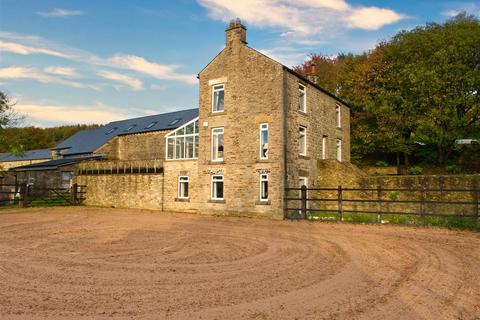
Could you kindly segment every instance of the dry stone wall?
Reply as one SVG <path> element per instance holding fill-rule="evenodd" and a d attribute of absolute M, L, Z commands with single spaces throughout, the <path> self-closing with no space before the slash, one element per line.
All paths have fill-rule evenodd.
<path fill-rule="evenodd" d="M 102 175 L 86 175 L 76 176 L 74 182 L 80 185 L 86 186 L 86 199 L 84 204 L 92 206 L 135 208 L 156 209 L 163 210 L 163 174 L 104 174 Z"/>

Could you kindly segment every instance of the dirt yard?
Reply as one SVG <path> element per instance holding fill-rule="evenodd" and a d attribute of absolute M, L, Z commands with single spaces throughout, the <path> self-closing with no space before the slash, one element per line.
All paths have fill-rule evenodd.
<path fill-rule="evenodd" d="M 464 232 L 385 226 L 346 225 L 168 214 L 136 210 L 76 208 L 0 210 L 0 319 L 101 319 L 105 318 L 156 319 L 480 319 L 480 234 Z"/>

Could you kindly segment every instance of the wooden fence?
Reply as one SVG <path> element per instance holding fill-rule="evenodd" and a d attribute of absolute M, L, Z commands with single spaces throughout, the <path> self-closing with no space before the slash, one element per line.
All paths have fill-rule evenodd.
<path fill-rule="evenodd" d="M 389 189 L 380 187 L 374 188 L 344 188 L 340 186 L 336 188 L 308 188 L 304 186 L 300 188 L 286 188 L 285 209 L 285 219 L 299 219 L 322 220 L 326 217 L 330 220 L 345 221 L 345 215 L 353 216 L 368 215 L 376 217 L 376 222 L 383 222 L 385 217 L 400 216 L 417 217 L 425 226 L 429 217 L 444 218 L 464 218 L 475 219 L 480 223 L 480 189 Z"/>
<path fill-rule="evenodd" d="M 0 184 L 0 207 L 12 207 L 17 206 L 21 207 L 44 206 L 71 206 L 81 204 L 85 199 L 85 186 L 75 184 L 70 188 L 55 188 L 39 187 L 23 183 L 25 184 Z"/>

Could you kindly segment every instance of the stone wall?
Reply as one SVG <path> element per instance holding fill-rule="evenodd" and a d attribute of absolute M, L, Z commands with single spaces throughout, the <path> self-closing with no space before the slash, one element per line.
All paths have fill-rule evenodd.
<path fill-rule="evenodd" d="M 480 175 L 440 175 L 406 176 L 371 176 L 367 175 L 353 165 L 326 161 L 318 161 L 319 173 L 317 177 L 318 188 L 336 188 L 340 186 L 348 188 L 373 189 L 369 191 L 343 191 L 343 199 L 375 200 L 379 198 L 378 189 L 380 187 L 380 199 L 393 202 L 381 203 L 381 211 L 400 212 L 420 212 L 420 203 L 395 203 L 395 201 L 419 201 L 423 198 L 428 201 L 450 201 L 473 202 L 479 201 L 480 196 L 479 192 L 464 192 L 448 191 L 449 189 L 468 190 L 480 190 Z M 478 210 L 478 205 L 446 204 L 425 203 L 425 213 L 440 214 L 475 214 Z M 362 203 L 344 202 L 343 206 L 344 210 L 356 210 L 377 211 L 377 203 Z M 338 192 L 334 190 L 328 191 L 310 191 L 309 197 L 335 200 L 338 196 Z M 336 211 L 338 206 L 336 201 L 312 202 L 313 208 Z M 406 189 L 414 189 L 417 191 L 401 191 Z M 441 190 L 439 191 L 427 191 L 429 190 Z M 423 189 L 428 190 L 423 193 Z"/>
<path fill-rule="evenodd" d="M 200 203 L 198 207 L 201 211 L 223 214 L 252 214 L 258 216 L 282 217 L 283 191 L 284 182 L 283 171 L 283 154 L 284 150 L 283 135 L 283 89 L 282 66 L 265 56 L 248 47 L 242 41 L 242 28 L 227 31 L 227 46 L 199 75 L 200 102 L 199 119 L 200 126 L 199 139 L 198 179 Z M 217 127 L 223 127 L 225 142 L 224 161 L 220 163 L 211 163 L 211 130 Z M 225 202 L 210 202 L 211 176 L 216 173 L 224 174 Z M 212 114 L 212 87 L 216 84 L 225 84 L 225 97 L 224 112 Z M 260 123 L 269 123 L 269 148 L 267 160 L 260 160 Z M 260 172 L 268 173 L 269 179 L 269 203 L 260 204 Z M 165 164 L 165 173 L 169 167 Z M 236 31 L 241 32 L 236 36 Z"/>
<path fill-rule="evenodd" d="M 86 186 L 86 199 L 84 204 L 92 206 L 135 208 L 156 209 L 163 210 L 163 174 L 105 174 L 103 175 L 82 175 L 74 177 L 74 182 L 80 185 Z"/>
<path fill-rule="evenodd" d="M 342 162 L 349 163 L 350 159 L 350 115 L 349 108 L 341 104 L 335 99 L 329 96 L 303 80 L 290 73 L 286 73 L 287 79 L 286 83 L 288 100 L 287 121 L 288 126 L 287 137 L 288 154 L 287 158 L 288 186 L 295 187 L 299 185 L 298 179 L 300 175 L 309 179 L 307 183 L 309 187 L 316 187 L 317 180 L 316 177 L 320 174 L 324 175 L 324 172 L 318 172 L 317 162 L 322 158 L 322 137 L 326 136 L 326 149 L 325 151 L 326 159 L 336 159 L 336 142 L 337 138 L 342 140 Z M 307 128 L 307 155 L 303 156 L 299 154 L 299 126 Z M 298 92 L 299 84 L 304 85 L 306 89 L 307 111 L 306 113 L 299 111 L 299 94 Z M 336 106 L 338 103 L 341 107 L 341 126 L 337 129 L 336 116 Z M 335 171 L 331 171 L 332 174 L 338 175 Z"/>
<path fill-rule="evenodd" d="M 161 160 L 165 159 L 165 135 L 170 131 L 156 131 L 152 132 L 117 136 L 95 151 L 95 153 L 101 153 L 106 154 L 108 158 L 122 161 L 131 160 Z"/>

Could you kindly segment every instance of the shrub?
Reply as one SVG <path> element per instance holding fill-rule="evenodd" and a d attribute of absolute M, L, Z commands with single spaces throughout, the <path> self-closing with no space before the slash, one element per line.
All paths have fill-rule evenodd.
<path fill-rule="evenodd" d="M 378 167 L 387 167 L 389 165 L 386 161 L 380 160 L 381 161 L 378 161 L 374 164 Z"/>
<path fill-rule="evenodd" d="M 397 201 L 398 199 L 398 194 L 395 190 L 394 192 L 391 192 L 390 195 L 390 199 L 393 201 Z"/>
<path fill-rule="evenodd" d="M 418 175 L 422 174 L 423 170 L 423 168 L 419 166 L 414 166 L 410 168 L 409 171 L 412 175 Z"/>
<path fill-rule="evenodd" d="M 454 164 L 449 164 L 445 166 L 445 170 L 449 173 L 456 173 L 460 172 L 460 167 L 458 165 Z"/>

